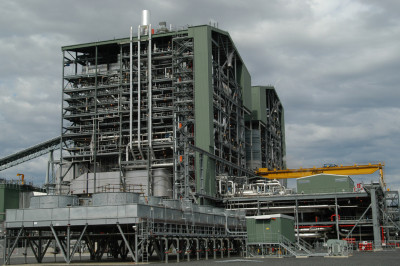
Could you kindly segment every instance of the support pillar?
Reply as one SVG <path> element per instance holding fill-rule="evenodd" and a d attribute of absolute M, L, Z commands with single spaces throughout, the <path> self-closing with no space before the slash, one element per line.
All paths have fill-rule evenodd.
<path fill-rule="evenodd" d="M 213 256 L 215 260 L 216 258 L 216 250 L 217 252 L 216 245 L 216 240 L 214 237 L 213 242 Z"/>
<path fill-rule="evenodd" d="M 208 254 L 209 250 L 208 245 L 208 239 L 204 238 L 206 239 L 203 239 L 204 243 L 205 243 L 204 247 L 205 253 L 205 259 L 208 260 Z"/>
<path fill-rule="evenodd" d="M 227 242 L 227 250 L 228 258 L 230 258 L 230 240 L 228 237 Z"/>
<path fill-rule="evenodd" d="M 168 243 L 168 239 L 166 238 L 164 239 L 165 243 L 164 253 L 165 255 L 165 263 L 168 263 L 169 247 Z"/>
<path fill-rule="evenodd" d="M 190 248 L 189 250 L 190 246 L 190 242 L 189 239 L 186 238 L 185 241 L 186 239 L 186 251 L 185 251 L 187 256 L 187 260 L 189 263 L 190 259 Z"/>
<path fill-rule="evenodd" d="M 199 258 L 201 250 L 200 251 L 199 239 L 197 238 L 195 239 L 196 243 L 196 256 L 197 260 L 201 259 Z"/>
<path fill-rule="evenodd" d="M 377 204 L 376 191 L 375 187 L 372 187 L 370 191 L 371 199 L 372 217 L 373 221 L 373 225 L 374 245 L 374 250 L 377 251 L 382 250 L 381 236 L 380 232 L 379 215 L 379 209 Z"/>
<path fill-rule="evenodd" d="M 338 217 L 339 217 L 338 213 L 338 209 L 337 196 L 335 196 L 335 215 L 336 227 L 337 235 L 337 239 L 340 240 L 339 229 L 339 224 L 338 220 L 339 222 Z"/>
<path fill-rule="evenodd" d="M 221 258 L 223 258 L 224 248 L 224 240 L 222 239 L 220 239 L 221 244 L 220 248 L 221 254 Z"/>

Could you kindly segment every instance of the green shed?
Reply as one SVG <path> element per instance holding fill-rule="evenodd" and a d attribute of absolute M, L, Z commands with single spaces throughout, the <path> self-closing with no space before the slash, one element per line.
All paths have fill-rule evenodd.
<path fill-rule="evenodd" d="M 350 192 L 352 192 L 354 188 L 354 181 L 348 176 L 341 175 L 323 174 L 314 175 L 297 179 L 297 192 L 302 194 L 325 193 Z"/>
<path fill-rule="evenodd" d="M 248 238 L 248 244 L 270 244 L 277 243 L 281 242 L 281 236 L 286 237 L 290 242 L 295 242 L 294 221 L 293 217 L 281 214 L 276 214 L 274 215 L 262 215 L 258 216 L 246 217 L 247 232 Z"/>

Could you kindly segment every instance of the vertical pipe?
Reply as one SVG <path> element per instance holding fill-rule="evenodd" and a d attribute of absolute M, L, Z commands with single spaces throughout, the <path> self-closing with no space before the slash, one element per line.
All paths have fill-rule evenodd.
<path fill-rule="evenodd" d="M 151 23 L 148 27 L 148 107 L 149 111 L 148 116 L 148 138 L 149 148 L 152 156 L 153 151 L 152 150 L 152 45 L 151 47 L 152 42 Z"/>
<path fill-rule="evenodd" d="M 136 263 L 140 262 L 137 260 L 139 260 L 138 255 L 138 228 L 139 230 L 138 226 L 138 224 L 135 229 L 135 263 Z"/>
<path fill-rule="evenodd" d="M 149 147 L 148 162 L 149 167 L 148 176 L 148 196 L 152 195 L 152 172 L 151 170 L 153 154 L 152 141 L 152 133 L 153 135 L 152 128 L 152 44 L 151 46 L 152 42 L 151 40 L 152 36 L 151 24 L 149 24 L 148 29 L 148 143 Z"/>
<path fill-rule="evenodd" d="M 45 182 L 46 193 L 49 194 L 49 185 L 50 165 L 51 164 L 50 160 L 50 156 L 49 154 L 49 159 L 47 165 L 46 173 Z"/>
<path fill-rule="evenodd" d="M 50 154 L 51 158 L 51 184 L 55 184 L 55 179 L 54 164 L 54 150 L 51 150 Z M 53 189 L 53 193 L 54 195 L 54 191 Z"/>
<path fill-rule="evenodd" d="M 338 216 L 338 209 L 337 196 L 335 196 L 335 211 L 336 217 L 335 215 L 336 225 L 337 237 L 338 241 L 340 239 L 339 232 Z"/>
<path fill-rule="evenodd" d="M 133 92 L 132 83 L 133 79 L 132 74 L 132 48 L 133 50 L 132 43 L 132 34 L 133 36 L 132 30 L 132 26 L 130 29 L 130 72 L 130 80 L 129 84 L 130 92 L 130 102 L 129 122 L 129 142 L 131 152 L 132 150 L 132 123 L 133 109 L 132 111 L 133 105 Z M 129 151 L 126 155 L 126 161 L 129 161 Z"/>
<path fill-rule="evenodd" d="M 173 134 L 173 143 L 174 161 L 174 169 L 173 176 L 174 174 L 173 191 L 173 197 L 174 199 L 178 199 L 177 181 L 178 179 L 178 161 L 178 155 L 176 154 L 177 150 L 177 128 L 176 128 L 178 124 L 175 110 L 173 114 L 174 121 Z"/>
<path fill-rule="evenodd" d="M 120 63 L 119 70 L 120 68 L 119 85 L 118 104 L 119 125 L 119 148 L 122 149 L 122 122 L 121 101 L 123 88 L 122 87 L 123 73 L 122 68 L 123 70 L 123 59 L 122 61 L 123 56 L 123 52 L 122 45 L 120 45 Z M 120 182 L 124 184 L 123 190 L 125 193 L 125 183 L 123 179 L 122 166 L 121 164 L 122 160 L 122 152 L 120 149 L 118 162 L 119 170 Z"/>
<path fill-rule="evenodd" d="M 98 47 L 96 44 L 95 51 L 95 98 L 95 102 L 94 100 L 95 106 L 94 119 L 93 124 L 94 122 L 93 142 L 93 159 L 94 163 L 93 168 L 94 177 L 93 184 L 93 193 L 96 193 L 96 179 L 97 165 L 96 167 L 97 161 L 97 130 L 96 123 L 98 123 L 97 103 L 97 99 L 98 79 Z M 96 118 L 97 115 L 97 120 Z"/>
<path fill-rule="evenodd" d="M 296 222 L 297 238 L 297 243 L 300 243 L 299 230 L 299 223 L 298 208 L 298 201 L 297 199 L 295 200 L 296 206 Z"/>
<path fill-rule="evenodd" d="M 60 161 L 59 168 L 60 166 L 59 181 L 59 194 L 61 194 L 61 190 L 62 174 L 62 170 L 63 156 L 62 152 L 63 152 L 63 128 L 63 115 L 64 97 L 64 78 L 65 72 L 64 65 L 65 55 L 65 51 L 63 51 L 62 66 L 62 84 L 61 103 L 61 125 L 60 132 L 61 130 L 60 139 Z"/>
<path fill-rule="evenodd" d="M 141 148 L 141 26 L 139 26 L 138 29 L 138 53 L 137 51 L 138 57 L 138 66 L 137 64 L 138 72 L 137 76 L 138 78 L 138 124 L 137 129 L 139 130 L 137 131 L 138 137 L 138 148 L 142 158 L 143 160 L 143 156 Z"/>
<path fill-rule="evenodd" d="M 70 227 L 68 224 L 67 229 L 67 238 L 66 242 L 67 240 L 66 246 L 67 244 L 66 250 L 67 248 L 66 253 L 68 262 L 69 264 L 71 260 L 70 255 Z"/>
<path fill-rule="evenodd" d="M 4 239 L 3 246 L 4 244 L 3 251 L 3 264 L 6 265 L 7 250 L 9 245 L 8 246 L 7 240 L 8 242 L 7 235 L 8 232 L 7 231 L 4 237 Z"/>

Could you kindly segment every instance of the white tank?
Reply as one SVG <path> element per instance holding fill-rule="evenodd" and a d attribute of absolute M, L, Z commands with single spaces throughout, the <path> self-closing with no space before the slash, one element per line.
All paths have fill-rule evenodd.
<path fill-rule="evenodd" d="M 140 25 L 145 26 L 146 26 L 150 24 L 150 11 L 148 10 L 143 10 L 142 13 L 142 24 Z"/>
<path fill-rule="evenodd" d="M 172 177 L 171 173 L 168 169 L 164 168 L 153 169 L 153 196 L 160 197 L 168 198 L 172 198 Z"/>

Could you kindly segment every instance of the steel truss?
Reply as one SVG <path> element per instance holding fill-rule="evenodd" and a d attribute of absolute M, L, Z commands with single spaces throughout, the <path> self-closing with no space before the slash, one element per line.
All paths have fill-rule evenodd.
<path fill-rule="evenodd" d="M 244 225 L 234 228 L 230 228 L 230 234 L 224 226 L 189 224 L 184 222 L 170 223 L 163 221 L 158 221 L 143 219 L 139 223 L 107 225 L 79 225 L 57 226 L 53 225 L 33 228 L 26 228 L 8 229 L 5 239 L 4 265 L 11 264 L 11 257 L 15 248 L 21 246 L 31 249 L 38 263 L 41 263 L 50 246 L 54 251 L 58 248 L 66 263 L 72 263 L 75 254 L 85 247 L 90 252 L 90 260 L 100 261 L 104 255 L 125 260 L 129 257 L 136 262 L 148 262 L 150 257 L 156 257 L 160 260 L 168 262 L 169 257 L 174 256 L 178 261 L 186 258 L 187 260 L 205 258 L 230 257 L 233 253 L 242 255 L 245 250 L 245 236 L 243 235 Z"/>

